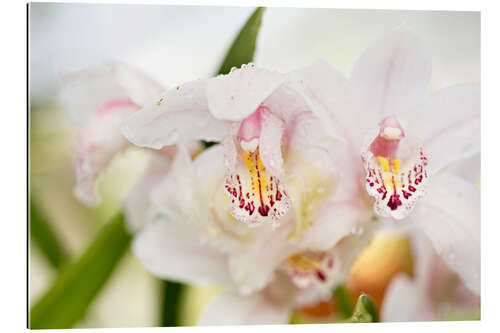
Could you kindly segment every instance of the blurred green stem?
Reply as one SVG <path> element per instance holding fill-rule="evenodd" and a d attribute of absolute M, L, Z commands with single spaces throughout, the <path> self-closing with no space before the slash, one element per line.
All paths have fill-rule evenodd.
<path fill-rule="evenodd" d="M 344 318 L 349 318 L 352 314 L 352 306 L 350 296 L 348 292 L 343 285 L 338 285 L 334 290 L 332 296 L 332 300 L 334 304 L 340 313 L 343 319 Z"/>
<path fill-rule="evenodd" d="M 161 281 L 163 290 L 162 295 L 161 326 L 166 327 L 179 326 L 180 320 L 180 302 L 181 296 L 183 289 L 183 284 L 166 280 Z"/>
<path fill-rule="evenodd" d="M 29 213 L 29 224 L 30 238 L 36 245 L 52 267 L 58 270 L 68 261 L 68 255 L 61 242 L 55 234 L 47 220 L 42 217 L 33 200 L 30 200 Z"/>

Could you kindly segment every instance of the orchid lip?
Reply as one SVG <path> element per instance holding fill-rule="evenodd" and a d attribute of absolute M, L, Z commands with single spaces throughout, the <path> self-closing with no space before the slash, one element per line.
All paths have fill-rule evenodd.
<path fill-rule="evenodd" d="M 277 226 L 281 217 L 285 215 L 289 207 L 288 196 L 279 178 L 265 167 L 261 157 L 262 111 L 269 111 L 266 106 L 261 105 L 249 116 L 241 121 L 233 143 L 238 155 L 235 169 L 227 173 L 225 188 L 230 200 L 230 212 L 238 220 L 255 227 L 265 221 L 270 222 L 273 226 Z"/>
<path fill-rule="evenodd" d="M 384 217 L 392 217 L 396 219 L 403 219 L 412 211 L 418 199 L 425 195 L 426 180 L 428 176 L 426 170 L 427 158 L 424 154 L 422 145 L 418 143 L 408 153 L 401 155 L 400 144 L 404 144 L 405 132 L 397 119 L 393 115 L 383 119 L 379 125 L 379 133 L 363 150 L 361 156 L 366 173 L 366 181 L 365 186 L 369 195 L 375 198 L 374 210 L 377 214 Z"/>
<path fill-rule="evenodd" d="M 300 287 L 306 287 L 311 284 L 323 284 L 327 282 L 331 273 L 334 268 L 334 261 L 333 256 L 329 253 L 324 251 L 306 250 L 295 253 L 288 257 L 283 264 L 283 268 L 290 276 L 296 285 Z"/>

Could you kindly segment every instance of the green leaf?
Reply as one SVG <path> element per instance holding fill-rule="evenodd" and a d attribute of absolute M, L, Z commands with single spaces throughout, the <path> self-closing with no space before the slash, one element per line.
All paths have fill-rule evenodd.
<path fill-rule="evenodd" d="M 180 302 L 184 286 L 182 283 L 174 282 L 166 280 L 162 280 L 163 290 L 162 299 L 161 326 L 166 327 L 179 326 L 180 320 Z"/>
<path fill-rule="evenodd" d="M 115 219 L 103 227 L 86 251 L 75 263 L 66 265 L 53 285 L 43 297 L 30 309 L 30 329 L 53 328 L 71 328 L 84 316 L 90 304 L 109 278 L 115 267 L 126 251 L 131 241 L 131 236 L 125 228 L 123 214 L 120 213 Z"/>
<path fill-rule="evenodd" d="M 64 248 L 49 224 L 41 215 L 31 199 L 30 201 L 29 213 L 30 219 L 30 239 L 40 250 L 50 264 L 57 270 L 61 268 L 68 260 L 68 254 Z"/>
<path fill-rule="evenodd" d="M 262 22 L 262 16 L 265 10 L 263 7 L 257 7 L 247 21 L 236 37 L 221 64 L 217 74 L 225 74 L 229 73 L 232 67 L 241 67 L 241 65 L 246 64 L 253 61 L 258 33 Z M 202 144 L 205 150 L 206 149 L 219 143 L 217 142 L 211 142 L 202 140 Z"/>
<path fill-rule="evenodd" d="M 343 285 L 338 285 L 334 290 L 332 296 L 332 300 L 339 311 L 341 316 L 344 318 L 349 318 L 352 314 L 352 307 L 350 296 L 348 292 Z"/>
<path fill-rule="evenodd" d="M 359 296 L 351 317 L 346 321 L 352 323 L 365 323 L 374 322 L 378 321 L 375 306 L 373 301 L 367 294 L 363 294 Z"/>
<path fill-rule="evenodd" d="M 243 64 L 247 64 L 253 60 L 254 54 L 256 47 L 256 41 L 262 20 L 262 16 L 265 10 L 263 7 L 258 7 L 249 18 L 233 42 L 222 63 L 217 74 L 225 74 L 229 73 L 232 67 L 239 67 Z"/>

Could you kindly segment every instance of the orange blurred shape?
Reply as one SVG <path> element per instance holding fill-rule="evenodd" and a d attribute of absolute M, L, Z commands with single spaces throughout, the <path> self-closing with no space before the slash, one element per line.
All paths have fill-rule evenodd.
<path fill-rule="evenodd" d="M 304 307 L 299 310 L 299 314 L 305 315 L 309 317 L 321 318 L 322 317 L 327 317 L 331 316 L 334 312 L 333 304 L 329 301 L 321 301 L 310 307 Z"/>
<path fill-rule="evenodd" d="M 406 235 L 397 234 L 386 232 L 378 232 L 372 239 L 369 245 L 361 251 L 359 255 L 351 269 L 347 283 L 346 288 L 352 296 L 354 302 L 361 293 L 366 293 L 372 298 L 379 311 L 385 292 L 392 279 L 401 272 L 413 276 L 413 259 L 410 238 Z"/>

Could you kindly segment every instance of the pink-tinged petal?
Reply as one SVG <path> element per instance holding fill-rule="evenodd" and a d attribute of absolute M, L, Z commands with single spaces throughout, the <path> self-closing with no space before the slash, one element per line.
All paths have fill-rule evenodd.
<path fill-rule="evenodd" d="M 171 145 L 190 140 L 197 140 L 218 141 L 227 136 L 230 126 L 229 122 L 216 119 L 209 113 L 205 93 L 206 80 L 197 80 L 170 89 L 153 103 L 130 116 L 123 125 L 122 131 L 126 138 L 138 146 L 159 149 L 167 145 Z"/>
<path fill-rule="evenodd" d="M 262 126 L 259 141 L 259 148 L 261 160 L 266 169 L 275 177 L 279 180 L 282 181 L 284 177 L 284 163 L 282 153 L 282 140 L 284 132 L 284 125 L 282 121 L 267 109 L 262 110 Z"/>
<path fill-rule="evenodd" d="M 450 174 L 434 175 L 429 183 L 428 194 L 416 208 L 411 216 L 413 222 L 430 240 L 434 248 L 443 259 L 445 263 L 459 275 L 468 288 L 479 295 L 480 289 L 480 194 L 478 188 L 460 178 Z"/>
<path fill-rule="evenodd" d="M 77 198 L 86 204 L 90 205 L 94 205 L 98 204 L 100 200 L 95 190 L 95 183 L 98 177 L 111 161 L 115 155 L 126 149 L 129 145 L 128 141 L 122 136 L 120 129 L 122 123 L 125 118 L 136 110 L 137 106 L 130 101 L 126 100 L 109 101 L 100 107 L 82 129 L 79 133 L 75 143 L 75 157 L 74 164 L 76 179 L 76 185 L 74 191 Z"/>
<path fill-rule="evenodd" d="M 150 272 L 161 278 L 193 284 L 230 284 L 231 280 L 228 273 L 226 256 L 214 248 L 201 242 L 197 230 L 187 222 L 179 220 L 160 220 L 148 226 L 135 238 L 132 248 L 135 255 Z"/>
<path fill-rule="evenodd" d="M 121 100 L 126 101 L 130 100 L 127 92 L 117 81 L 111 66 L 105 66 L 76 72 L 65 73 L 61 79 L 62 88 L 59 94 L 59 103 L 63 111 L 68 114 L 69 118 L 77 124 L 82 126 L 88 122 L 93 117 L 97 110 L 102 108 L 103 106 L 111 101 L 117 101 Z"/>
<path fill-rule="evenodd" d="M 415 113 L 409 123 L 414 134 L 420 138 L 429 157 L 429 166 L 433 173 L 455 161 L 473 156 L 480 151 L 480 86 L 473 84 L 462 84 L 443 89 L 430 97 L 420 111 Z"/>
<path fill-rule="evenodd" d="M 235 121 L 244 119 L 255 111 L 265 99 L 271 95 L 285 80 L 285 76 L 279 73 L 270 71 L 256 67 L 252 64 L 244 65 L 239 69 L 233 69 L 229 74 L 218 76 L 209 80 L 206 85 L 206 94 L 210 111 L 215 118 Z"/>
<path fill-rule="evenodd" d="M 110 65 L 112 69 L 115 79 L 120 86 L 126 91 L 128 97 L 137 105 L 144 107 L 156 101 L 165 90 L 156 80 L 122 63 L 115 63 Z"/>
<path fill-rule="evenodd" d="M 153 220 L 155 211 L 153 209 L 150 195 L 152 190 L 166 175 L 170 168 L 171 162 L 171 158 L 166 154 L 152 153 L 150 159 L 149 165 L 127 195 L 124 202 L 124 210 L 126 217 L 127 228 L 132 233 L 137 232 L 149 222 Z"/>
<path fill-rule="evenodd" d="M 418 106 L 426 91 L 431 75 L 431 60 L 418 37 L 405 29 L 398 29 L 374 43 L 364 52 L 355 64 L 351 77 L 351 81 L 364 104 L 365 113 L 371 113 L 377 115 L 379 119 L 391 114 L 396 115 L 412 111 Z"/>
<path fill-rule="evenodd" d="M 419 320 L 431 320 L 436 318 L 428 317 L 430 311 L 425 306 L 425 295 L 423 291 L 416 282 L 406 275 L 402 274 L 393 279 L 385 294 L 383 304 L 381 310 L 381 321 L 386 322 L 405 322 Z"/>
<path fill-rule="evenodd" d="M 291 305 L 278 303 L 268 299 L 264 294 L 260 293 L 247 296 L 242 296 L 232 293 L 227 292 L 220 295 L 210 304 L 206 308 L 198 322 L 199 326 L 212 325 L 255 325 L 278 324 L 287 324 L 292 314 Z"/>
<path fill-rule="evenodd" d="M 317 118 L 321 120 L 322 125 L 330 136 L 343 138 L 353 145 L 353 150 L 359 150 L 360 136 L 370 123 L 371 115 L 364 112 L 358 107 L 348 83 L 347 79 L 339 72 L 332 68 L 329 64 L 322 60 L 319 60 L 311 65 L 302 69 L 292 72 L 288 74 L 289 81 L 287 82 L 288 90 L 300 97 L 304 106 L 298 101 L 293 104 L 302 106 L 293 113 L 308 111 L 313 112 Z M 287 90 L 281 89 L 282 99 L 288 99 L 287 94 Z M 289 107 L 280 107 L 278 102 L 276 109 L 283 109 L 283 111 L 288 112 Z M 272 103 L 278 98 L 273 98 Z"/>

